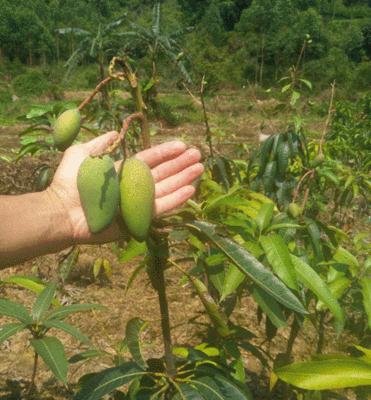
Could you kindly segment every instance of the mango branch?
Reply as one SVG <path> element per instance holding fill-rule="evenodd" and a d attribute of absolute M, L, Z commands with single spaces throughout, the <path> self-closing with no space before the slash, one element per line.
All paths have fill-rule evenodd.
<path fill-rule="evenodd" d="M 328 112 L 323 131 L 320 139 L 319 146 L 318 155 L 322 155 L 323 153 L 323 147 L 328 128 L 330 124 L 333 111 L 333 102 L 335 91 L 335 80 L 331 85 L 331 92 L 329 105 Z"/>
<path fill-rule="evenodd" d="M 81 111 L 86 105 L 90 104 L 92 100 L 93 100 L 97 93 L 101 91 L 103 87 L 109 83 L 113 78 L 114 77 L 108 76 L 98 84 L 94 90 L 90 95 L 90 96 L 83 101 L 78 107 L 78 110 Z"/>
<path fill-rule="evenodd" d="M 110 76 L 121 81 L 128 80 L 130 87 L 130 91 L 132 96 L 135 103 L 136 111 L 142 113 L 143 117 L 142 122 L 142 131 L 141 135 L 143 142 L 143 149 L 151 148 L 149 126 L 147 112 L 147 107 L 143 99 L 141 87 L 138 81 L 136 74 L 131 67 L 129 61 L 127 57 L 114 57 L 111 61 L 109 67 L 109 72 Z"/>

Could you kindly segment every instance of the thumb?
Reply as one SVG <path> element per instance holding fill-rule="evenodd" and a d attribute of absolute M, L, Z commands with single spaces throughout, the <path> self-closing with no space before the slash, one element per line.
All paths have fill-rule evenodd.
<path fill-rule="evenodd" d="M 114 131 L 111 131 L 99 136 L 99 137 L 95 138 L 92 140 L 82 145 L 84 149 L 89 155 L 93 156 L 97 156 L 104 152 L 108 147 L 114 143 L 118 136 L 118 132 Z"/>

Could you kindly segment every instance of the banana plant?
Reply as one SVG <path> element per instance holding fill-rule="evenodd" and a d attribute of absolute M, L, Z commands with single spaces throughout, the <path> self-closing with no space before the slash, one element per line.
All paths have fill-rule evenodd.
<path fill-rule="evenodd" d="M 17 321 L 3 325 L 0 330 L 0 344 L 14 335 L 22 331 L 28 331 L 30 335 L 30 343 L 34 351 L 34 359 L 32 375 L 28 391 L 28 395 L 34 389 L 39 357 L 43 360 L 54 376 L 67 387 L 67 380 L 68 364 L 63 344 L 56 336 L 48 334 L 51 329 L 60 330 L 70 335 L 85 345 L 90 345 L 90 339 L 76 327 L 64 321 L 65 318 L 74 313 L 95 310 L 101 310 L 105 307 L 95 304 L 74 304 L 63 306 L 61 305 L 53 306 L 56 302 L 54 297 L 56 290 L 56 283 L 50 283 L 43 287 L 43 286 L 24 277 L 17 277 L 19 278 L 7 283 L 15 283 L 30 288 L 39 293 L 30 311 L 21 304 L 7 299 L 0 299 L 0 315 L 14 319 Z"/>

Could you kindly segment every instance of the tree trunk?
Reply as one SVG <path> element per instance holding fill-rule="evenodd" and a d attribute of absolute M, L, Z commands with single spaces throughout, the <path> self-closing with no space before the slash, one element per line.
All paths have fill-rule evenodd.
<path fill-rule="evenodd" d="M 259 77 L 260 85 L 262 85 L 263 77 L 264 60 L 264 56 L 265 40 L 265 35 L 263 32 L 261 39 L 261 59 L 260 66 Z"/>

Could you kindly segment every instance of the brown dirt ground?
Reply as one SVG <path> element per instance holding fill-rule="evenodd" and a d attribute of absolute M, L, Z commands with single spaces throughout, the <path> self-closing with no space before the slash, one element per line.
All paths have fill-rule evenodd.
<path fill-rule="evenodd" d="M 163 354 L 160 326 L 160 318 L 156 294 L 151 287 L 145 274 L 140 275 L 124 297 L 124 291 L 129 278 L 139 259 L 121 266 L 110 244 L 100 246 L 81 246 L 79 258 L 73 272 L 73 279 L 66 284 L 62 300 L 68 303 L 89 302 L 102 304 L 108 307 L 108 312 L 79 313 L 69 319 L 92 338 L 94 345 L 113 354 L 116 345 L 123 338 L 126 322 L 131 318 L 137 316 L 150 323 L 143 336 L 144 344 L 144 356 L 149 357 L 157 357 Z M 168 292 L 173 340 L 176 345 L 196 344 L 200 342 L 204 329 L 201 325 L 187 322 L 196 316 L 198 323 L 206 321 L 202 306 L 191 290 L 189 286 L 180 284 L 180 274 L 172 269 L 167 274 Z M 29 381 L 32 369 L 32 352 L 27 342 L 27 333 L 22 333 L 15 336 L 0 346 L 0 399 L 17 399 L 17 388 L 22 387 Z M 40 157 L 27 157 L 16 163 L 6 163 L 0 160 L 0 194 L 17 194 L 33 191 L 33 171 L 44 162 L 55 168 L 59 159 L 47 154 Z M 245 296 L 235 310 L 232 319 L 257 335 L 253 343 L 270 352 L 272 356 L 285 351 L 289 330 L 281 329 L 271 343 L 264 343 L 265 332 L 264 322 L 258 323 L 255 303 L 249 296 Z M 0 271 L 0 279 L 13 275 L 25 275 L 35 273 L 46 279 L 55 278 L 58 255 L 49 255 Z M 203 128 L 201 123 L 173 128 L 159 127 L 159 131 L 155 138 L 155 142 L 176 138 L 185 138 L 189 144 L 200 145 Z M 36 399 L 64 399 L 68 398 L 62 387 L 51 378 L 51 374 L 41 362 L 37 378 L 37 385 L 40 391 Z M 317 335 L 312 325 L 307 321 L 295 343 L 293 352 L 296 360 L 303 359 L 309 355 L 314 347 Z M 69 381 L 74 382 L 85 373 L 99 370 L 113 365 L 108 357 L 73 365 L 69 368 Z M 100 284 L 93 281 L 91 269 L 94 259 L 100 256 L 107 258 L 112 264 L 113 274 L 111 282 Z M 0 296 L 21 302 L 30 307 L 35 296 L 26 290 L 12 286 L 0 286 Z M 239 129 L 239 134 L 234 140 L 256 141 L 257 122 L 241 116 L 239 122 L 233 121 Z M 345 336 L 336 339 L 330 324 L 328 324 L 325 352 L 345 350 L 351 340 Z M 247 369 L 255 377 L 259 376 L 266 388 L 268 380 L 259 361 L 251 355 L 246 353 L 245 358 Z M 0 148 L 17 145 L 16 128 L 11 130 L 0 129 Z M 63 342 L 69 357 L 83 348 L 68 335 L 58 333 L 57 335 Z M 256 399 L 282 398 L 255 388 Z M 218 111 L 219 104 L 214 104 L 212 111 Z M 0 324 L 6 322 L 7 318 L 0 318 Z M 227 115 L 234 110 L 223 110 Z"/>

